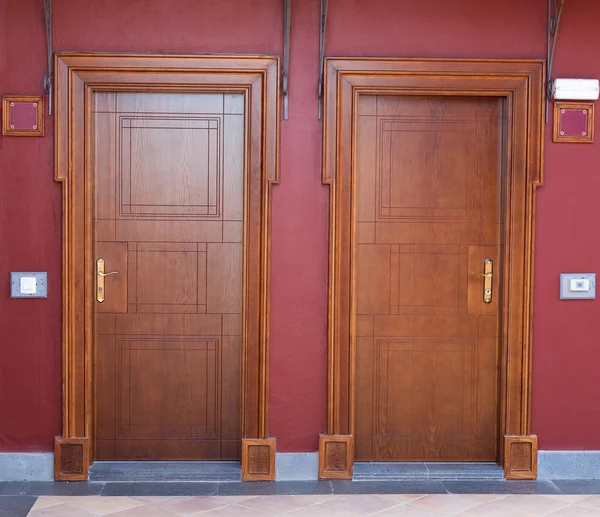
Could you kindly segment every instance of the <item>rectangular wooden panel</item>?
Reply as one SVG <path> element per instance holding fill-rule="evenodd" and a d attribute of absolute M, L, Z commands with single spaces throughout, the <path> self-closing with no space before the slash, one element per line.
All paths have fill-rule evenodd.
<path fill-rule="evenodd" d="M 127 313 L 127 296 L 128 256 L 127 243 L 123 242 L 113 242 L 99 241 L 97 244 L 97 256 L 105 260 L 105 273 L 117 271 L 118 274 L 108 276 L 104 278 L 104 301 L 97 304 L 97 313 Z"/>

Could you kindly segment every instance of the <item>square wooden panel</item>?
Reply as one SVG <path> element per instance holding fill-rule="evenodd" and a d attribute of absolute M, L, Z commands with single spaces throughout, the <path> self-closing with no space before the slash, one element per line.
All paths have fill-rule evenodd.
<path fill-rule="evenodd" d="M 34 96 L 4 96 L 2 103 L 2 136 L 43 136 L 44 132 L 44 125 L 43 98 Z"/>
<path fill-rule="evenodd" d="M 553 141 L 556 142 L 579 143 L 592 143 L 594 140 L 594 114 L 595 108 L 593 103 L 556 102 L 554 108 Z"/>
<path fill-rule="evenodd" d="M 219 217 L 222 178 L 219 166 L 219 158 L 222 152 L 219 141 L 220 118 L 184 118 L 172 115 L 162 115 L 161 118 L 147 117 L 120 117 L 120 151 L 119 196 L 120 218 L 132 217 L 137 219 L 146 217 L 166 219 L 173 218 Z"/>
<path fill-rule="evenodd" d="M 273 437 L 266 439 L 242 439 L 242 458 L 241 462 L 242 470 L 242 481 L 271 481 L 275 480 L 275 465 L 276 441 Z"/>
<path fill-rule="evenodd" d="M 70 438 L 56 437 L 54 447 L 54 476 L 56 481 L 84 481 L 88 479 L 89 455 L 89 441 L 87 437 L 79 438 Z"/>
<path fill-rule="evenodd" d="M 318 475 L 319 479 L 334 479 L 351 480 L 354 463 L 354 437 L 351 435 L 319 435 L 319 454 Z"/>
<path fill-rule="evenodd" d="M 220 349 L 218 339 L 185 339 L 173 337 L 149 339 L 121 339 L 119 356 L 121 377 L 118 391 L 121 395 L 119 409 L 119 438 L 126 438 L 132 435 L 195 437 L 218 437 L 220 427 L 219 408 L 220 360 Z"/>
<path fill-rule="evenodd" d="M 504 466 L 505 478 L 508 480 L 533 480 L 537 478 L 537 463 L 538 441 L 536 435 L 518 436 L 504 436 Z"/>
<path fill-rule="evenodd" d="M 476 343 L 472 341 L 456 340 L 436 340 L 425 338 L 408 340 L 377 340 L 375 351 L 377 364 L 375 398 L 377 414 L 383 416 L 375 424 L 377 436 L 385 442 L 387 437 L 404 438 L 410 443 L 410 436 L 425 430 L 431 424 L 427 416 L 434 414 L 439 421 L 444 423 L 445 432 L 452 435 L 454 439 L 466 439 L 477 434 L 474 426 L 477 410 L 476 392 L 470 389 L 471 384 L 477 381 L 477 369 L 478 363 Z M 423 386 L 433 386 L 435 381 L 438 385 L 438 391 L 423 390 Z M 406 408 L 400 413 L 394 410 L 397 406 Z M 428 411 L 419 411 L 423 407 L 427 407 Z M 422 385 L 418 380 L 426 380 Z"/>

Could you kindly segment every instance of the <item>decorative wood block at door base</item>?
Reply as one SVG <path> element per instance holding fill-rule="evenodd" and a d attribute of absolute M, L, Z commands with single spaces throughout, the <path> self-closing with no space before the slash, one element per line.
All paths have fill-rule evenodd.
<path fill-rule="evenodd" d="M 504 449 L 504 465 L 505 479 L 510 480 L 533 480 L 537 478 L 537 461 L 538 443 L 537 436 L 533 435 L 527 436 L 505 436 Z"/>
<path fill-rule="evenodd" d="M 320 435 L 319 440 L 319 479 L 334 479 L 351 480 L 352 476 L 354 460 L 354 440 L 352 435 Z"/>
<path fill-rule="evenodd" d="M 276 439 L 271 438 L 267 439 L 242 439 L 242 452 L 241 456 L 242 478 L 243 481 L 271 481 L 275 480 L 275 467 Z"/>
<path fill-rule="evenodd" d="M 54 477 L 56 481 L 88 481 L 89 455 L 89 442 L 88 438 L 69 438 L 55 437 L 54 464 Z"/>

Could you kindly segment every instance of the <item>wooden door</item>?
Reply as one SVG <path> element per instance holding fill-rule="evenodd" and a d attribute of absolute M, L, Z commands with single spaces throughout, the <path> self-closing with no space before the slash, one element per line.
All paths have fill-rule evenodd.
<path fill-rule="evenodd" d="M 245 157 L 244 95 L 215 93 L 95 93 L 94 97 L 92 133 L 95 183 L 93 227 L 96 259 L 103 258 L 106 272 L 119 271 L 105 278 L 104 301 L 95 301 L 95 460 L 237 460 L 240 454 L 242 295 L 242 235 Z"/>
<path fill-rule="evenodd" d="M 499 437 L 499 368 L 501 275 L 503 250 L 502 185 L 503 155 L 503 100 L 493 97 L 360 96 L 358 113 L 355 300 L 356 334 L 356 460 L 368 461 L 497 461 Z M 472 273 L 483 273 L 486 259 L 493 261 L 492 303 L 484 302 L 484 277 Z"/>

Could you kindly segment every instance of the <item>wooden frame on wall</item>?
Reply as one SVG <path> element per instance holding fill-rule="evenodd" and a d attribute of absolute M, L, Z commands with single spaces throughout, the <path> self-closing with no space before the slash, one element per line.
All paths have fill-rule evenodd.
<path fill-rule="evenodd" d="M 226 91 L 244 94 L 246 101 L 246 179 L 244 205 L 244 249 L 242 399 L 242 468 L 245 480 L 274 479 L 275 440 L 268 438 L 268 391 L 271 186 L 279 180 L 278 148 L 279 144 L 279 58 L 260 56 L 226 56 L 91 54 L 58 54 L 56 58 L 55 179 L 63 184 L 63 262 L 62 266 L 63 332 L 62 351 L 63 385 L 62 434 L 55 442 L 55 479 L 60 480 L 86 480 L 88 467 L 94 458 L 93 341 L 94 266 L 92 237 L 93 175 L 90 143 L 92 98 L 95 91 L 176 92 Z"/>
<path fill-rule="evenodd" d="M 553 132 L 553 142 L 558 143 L 594 143 L 594 124 L 595 106 L 593 102 L 555 102 L 554 107 Z M 566 122 L 566 117 L 570 115 L 574 120 L 570 123 Z"/>
<path fill-rule="evenodd" d="M 503 323 L 500 399 L 500 454 L 498 460 L 504 467 L 506 478 L 532 479 L 536 477 L 537 440 L 530 433 L 531 383 L 531 330 L 533 283 L 533 259 L 536 187 L 542 186 L 544 62 L 535 60 L 511 60 L 331 58 L 325 62 L 325 96 L 323 182 L 330 186 L 329 303 L 328 326 L 328 391 L 327 434 L 321 436 L 319 451 L 319 478 L 324 479 L 351 479 L 354 460 L 355 394 L 355 325 L 353 311 L 355 280 L 353 205 L 356 191 L 356 160 L 355 151 L 358 98 L 363 94 L 466 96 L 496 96 L 504 99 L 507 113 L 505 190 L 506 196 L 504 217 L 508 229 L 505 239 L 504 284 L 502 313 Z"/>
<path fill-rule="evenodd" d="M 36 96 L 24 96 L 10 95 L 2 97 L 2 136 L 31 136 L 35 137 L 44 135 L 44 98 Z"/>

